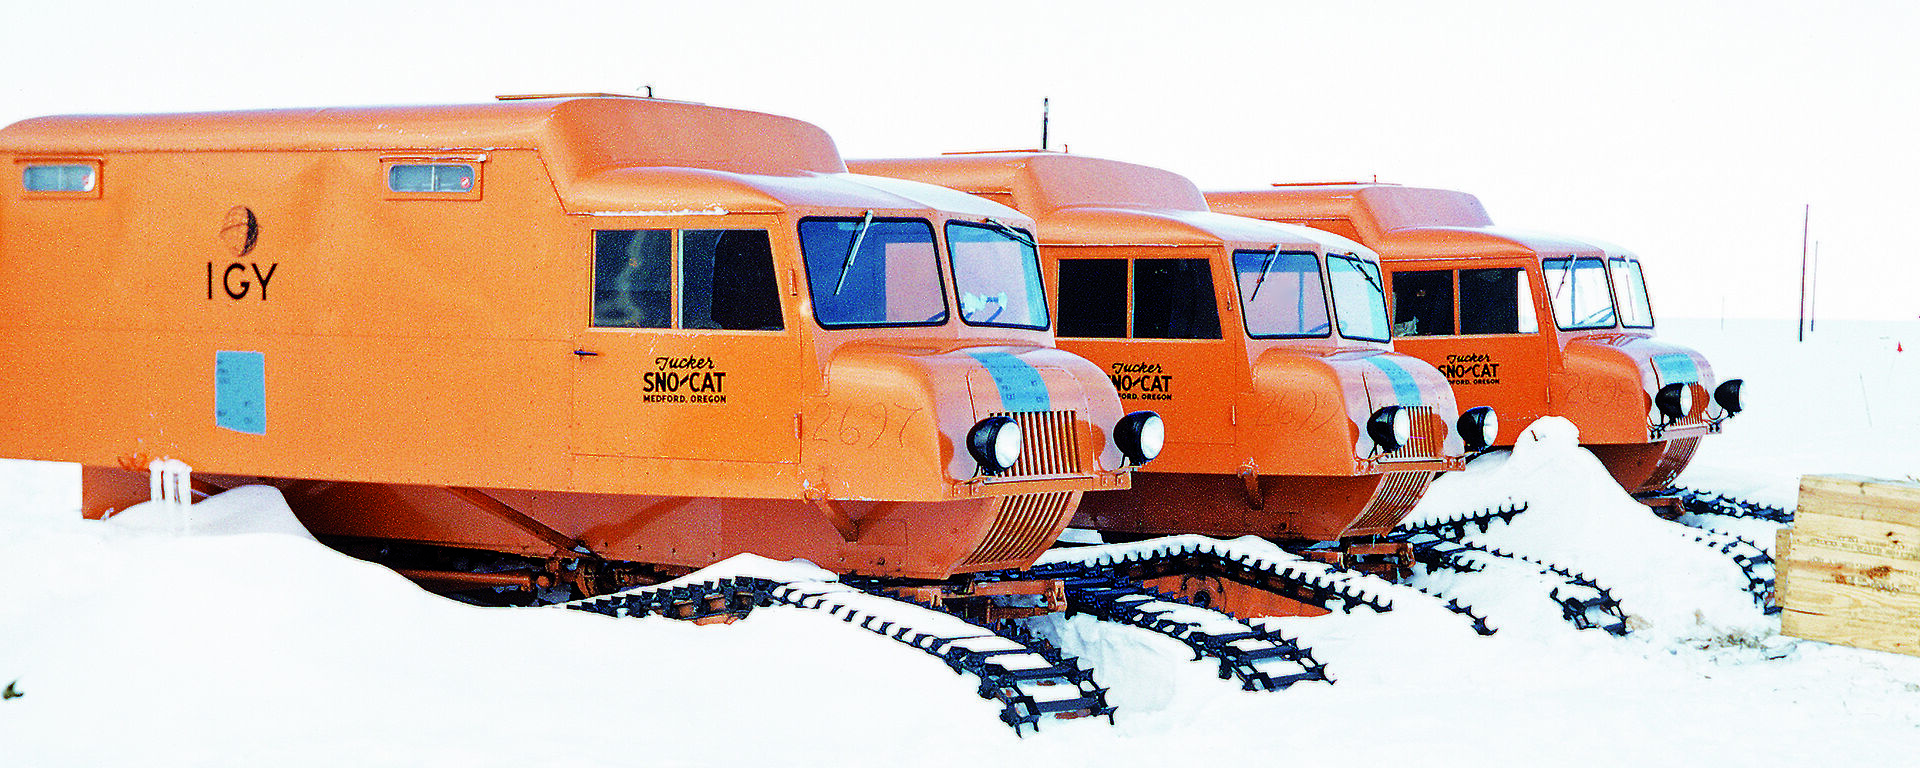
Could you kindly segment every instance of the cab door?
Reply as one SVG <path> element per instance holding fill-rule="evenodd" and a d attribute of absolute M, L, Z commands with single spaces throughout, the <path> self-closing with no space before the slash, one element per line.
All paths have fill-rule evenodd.
<path fill-rule="evenodd" d="M 776 273 L 768 231 L 759 229 L 608 228 L 592 232 L 590 315 L 575 344 L 573 451 L 577 454 L 653 458 L 797 463 L 800 451 L 795 426 L 799 405 L 801 349 L 795 333 L 787 327 L 793 314 Z"/>
<path fill-rule="evenodd" d="M 1169 447 L 1162 456 L 1176 462 L 1225 450 L 1233 443 L 1232 408 L 1245 371 L 1244 347 L 1235 322 L 1231 338 L 1224 335 L 1218 286 L 1222 285 L 1209 258 L 1171 258 L 1172 252 L 1144 251 L 1127 258 L 1061 258 L 1057 260 L 1058 346 L 1094 362 L 1110 375 L 1125 410 L 1154 410 L 1164 417 Z M 1190 446 L 1175 451 L 1173 444 Z"/>
<path fill-rule="evenodd" d="M 1432 364 L 1450 381 L 1460 410 L 1492 405 L 1502 426 L 1497 442 L 1510 445 L 1531 422 L 1548 414 L 1548 375 L 1557 362 L 1558 348 L 1537 275 L 1522 262 L 1490 264 L 1481 263 L 1456 269 L 1427 268 L 1394 270 L 1392 277 L 1395 334 L 1394 349 Z"/>

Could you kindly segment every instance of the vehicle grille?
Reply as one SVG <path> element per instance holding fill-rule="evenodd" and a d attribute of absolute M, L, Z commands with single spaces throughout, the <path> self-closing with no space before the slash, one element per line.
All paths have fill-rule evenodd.
<path fill-rule="evenodd" d="M 1005 473 L 995 476 L 995 479 L 1025 479 L 1075 475 L 1082 474 L 1075 411 L 1045 411 L 1041 412 L 1005 412 L 992 415 L 1010 417 L 1022 428 L 1023 446 L 1020 457 Z"/>
<path fill-rule="evenodd" d="M 1365 511 L 1355 525 L 1355 529 L 1390 529 L 1399 523 L 1421 498 L 1435 473 L 1424 471 L 1386 472 Z"/>
<path fill-rule="evenodd" d="M 1028 564 L 1052 543 L 1055 530 L 1065 524 L 1064 517 L 1071 512 L 1074 492 L 1048 492 L 997 497 L 998 514 L 979 546 L 960 565 L 961 569 L 1000 565 L 1012 562 L 1017 568 Z"/>
<path fill-rule="evenodd" d="M 1399 450 L 1379 456 L 1380 461 L 1432 460 L 1441 456 L 1448 432 L 1446 421 L 1435 415 L 1432 406 L 1401 406 L 1411 412 L 1412 424 L 1411 437 Z"/>
<path fill-rule="evenodd" d="M 1699 437 L 1670 440 L 1647 482 L 1646 489 L 1664 489 L 1670 486 L 1676 478 L 1688 465 L 1700 441 Z"/>

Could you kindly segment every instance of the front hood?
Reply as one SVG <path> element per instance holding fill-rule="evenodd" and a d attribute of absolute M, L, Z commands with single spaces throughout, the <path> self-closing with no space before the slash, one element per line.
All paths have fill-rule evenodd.
<path fill-rule="evenodd" d="M 1427 448 L 1436 456 L 1459 457 L 1465 449 L 1453 426 L 1459 414 L 1450 384 L 1440 372 L 1425 361 L 1383 349 L 1368 349 L 1321 352 L 1275 348 L 1262 353 L 1254 365 L 1255 390 L 1262 400 L 1279 403 L 1284 411 L 1274 421 L 1307 427 L 1326 426 L 1334 414 L 1341 416 L 1341 442 L 1351 458 L 1367 458 L 1375 453 L 1372 439 L 1366 434 L 1365 425 L 1374 412 L 1389 406 L 1429 409 L 1436 422 L 1426 434 L 1441 443 Z M 1297 434 L 1285 439 L 1302 439 Z"/>
<path fill-rule="evenodd" d="M 1097 441 L 1098 467 L 1109 471 L 1119 469 L 1123 460 L 1110 434 L 1123 413 L 1110 379 L 1091 362 L 1057 348 L 1020 345 L 968 346 L 934 348 L 877 343 L 846 345 L 835 352 L 828 366 L 829 387 L 838 388 L 838 399 L 851 403 L 870 401 L 876 409 L 908 396 L 927 403 L 939 431 L 954 446 L 964 446 L 968 431 L 983 418 L 1000 413 L 1072 412 L 1076 420 L 1089 423 Z M 972 461 L 962 449 L 948 456 L 951 477 L 963 478 L 973 475 Z"/>
<path fill-rule="evenodd" d="M 1687 347 L 1636 334 L 1598 334 L 1568 339 L 1565 355 L 1623 360 L 1634 368 L 1643 390 L 1651 395 L 1665 385 L 1675 383 L 1698 384 L 1710 393 L 1717 384 L 1710 365 L 1702 353 Z"/>

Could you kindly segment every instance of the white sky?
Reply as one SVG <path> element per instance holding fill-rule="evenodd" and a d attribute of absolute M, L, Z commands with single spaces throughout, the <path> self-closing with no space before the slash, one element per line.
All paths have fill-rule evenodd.
<path fill-rule="evenodd" d="M 487 100 L 496 93 L 655 88 L 657 95 L 796 116 L 826 128 L 850 158 L 1037 146 L 1040 98 L 1053 99 L 1053 147 L 1174 169 L 1207 188 L 1259 187 L 1271 181 L 1372 179 L 1476 192 L 1499 224 L 1602 238 L 1641 254 L 1662 316 L 1794 317 L 1804 204 L 1813 204 L 1813 237 L 1821 242 L 1820 317 L 1920 318 L 1920 248 L 1904 232 L 1920 201 L 1920 4 L 1895 0 L 1840 2 L 1629 0 L 1614 2 L 1071 2 L 470 2 L 281 4 L 246 2 L 64 4 L 2 0 L 10 33 L 0 53 L 0 123 L 42 114 Z"/>

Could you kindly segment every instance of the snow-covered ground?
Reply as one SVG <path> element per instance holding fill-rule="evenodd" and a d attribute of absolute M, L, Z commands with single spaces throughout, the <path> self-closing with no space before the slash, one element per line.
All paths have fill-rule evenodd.
<path fill-rule="evenodd" d="M 557 609 L 481 609 L 431 597 L 389 571 L 336 554 L 305 537 L 272 491 L 242 490 L 195 505 L 193 529 L 183 536 L 162 509 L 136 508 L 103 523 L 78 520 L 77 469 L 0 460 L 0 683 L 23 695 L 0 702 L 0 766 L 39 766 L 1164 765 L 1168 764 L 1699 765 L 1913 764 L 1920 739 L 1920 659 L 1782 638 L 1742 591 L 1739 570 L 1621 495 L 1562 422 L 1546 421 L 1510 457 L 1490 456 L 1437 483 L 1422 510 L 1515 497 L 1532 505 L 1522 517 L 1485 535 L 1490 543 L 1527 548 L 1579 566 L 1616 591 L 1636 632 L 1627 638 L 1571 628 L 1539 594 L 1520 590 L 1475 597 L 1500 633 L 1481 638 L 1458 616 L 1400 595 L 1397 609 L 1273 622 L 1311 647 L 1337 681 L 1269 693 L 1242 692 L 1168 638 L 1080 618 L 1042 620 L 1036 628 L 1091 664 L 1119 707 L 1116 721 L 1047 722 L 1039 734 L 1017 739 L 968 680 L 920 652 L 814 612 L 776 606 L 729 625 L 698 626 L 658 619 L 616 619 Z M 1666 322 L 1662 335 L 1703 349 L 1720 373 L 1748 378 L 1751 410 L 1706 444 L 1682 482 L 1791 504 L 1798 473 L 1840 471 L 1894 477 L 1920 474 L 1920 324 L 1865 326 L 1828 322 L 1805 344 L 1792 343 L 1793 324 Z"/>

